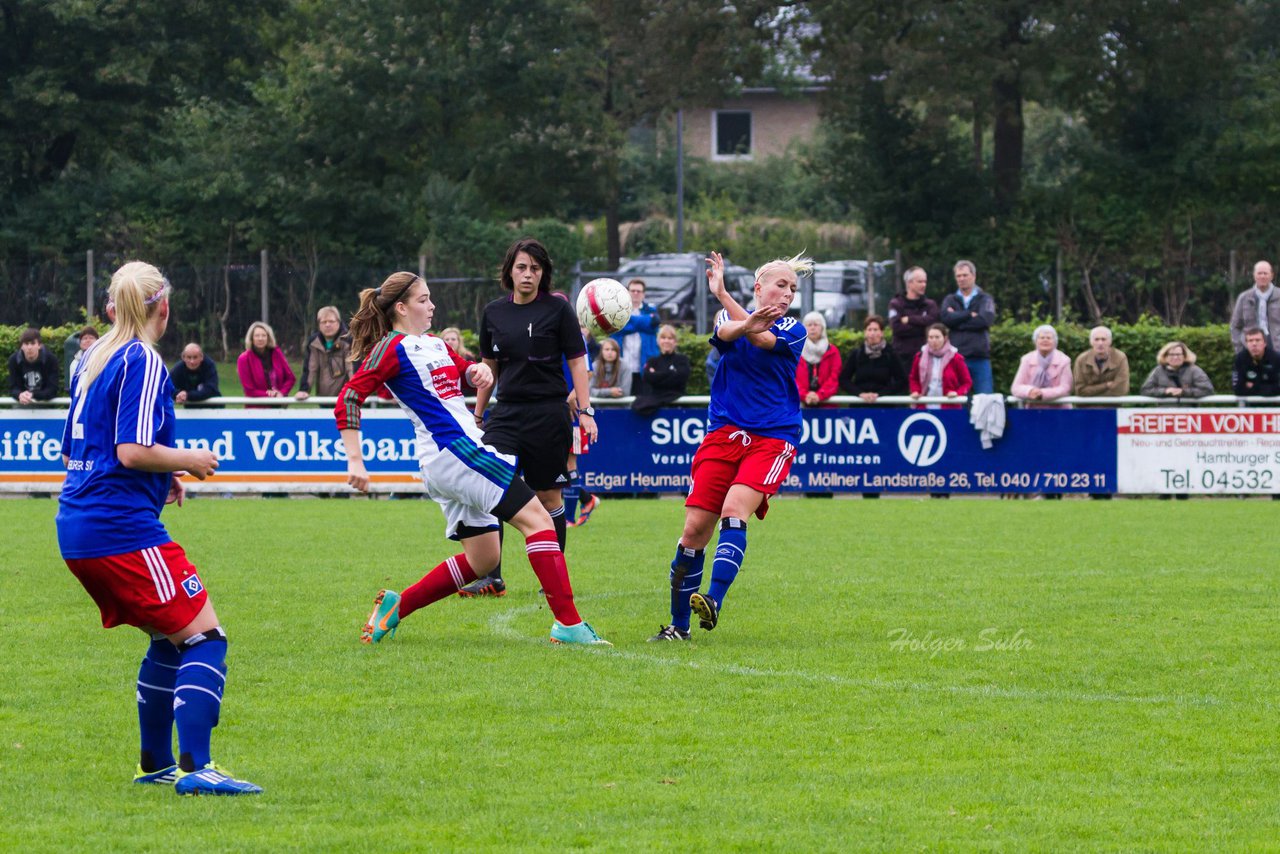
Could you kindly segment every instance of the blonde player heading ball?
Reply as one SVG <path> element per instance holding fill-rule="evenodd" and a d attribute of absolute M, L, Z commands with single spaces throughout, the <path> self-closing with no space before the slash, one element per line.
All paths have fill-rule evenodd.
<path fill-rule="evenodd" d="M 755 312 L 745 311 L 725 289 L 723 257 L 712 252 L 707 273 L 709 290 L 722 304 L 710 343 L 722 356 L 712 384 L 706 435 L 692 460 L 692 486 L 687 500 L 684 529 L 670 570 L 671 624 L 662 627 L 650 641 L 688 641 L 692 613 L 698 613 L 701 629 L 715 629 L 726 595 L 742 564 L 747 548 L 747 519 L 753 514 L 762 521 L 768 511 L 768 500 L 787 478 L 803 424 L 794 373 L 807 336 L 803 324 L 785 314 L 795 298 L 799 274 L 812 272 L 812 260 L 800 256 L 768 262 L 755 271 Z M 719 537 L 707 593 L 701 593 L 704 551 L 718 522 Z"/>
<path fill-rule="evenodd" d="M 390 275 L 380 286 L 362 291 L 359 309 L 350 321 L 353 355 L 365 362 L 340 392 L 334 414 L 348 458 L 348 484 L 361 491 L 368 491 L 370 479 L 363 461 L 360 435 L 361 403 L 384 383 L 415 427 L 417 459 L 427 495 L 439 504 L 446 519 L 446 536 L 462 543 L 462 552 L 447 559 L 402 593 L 381 590 L 361 637 L 364 643 L 375 643 L 394 633 L 400 621 L 416 610 L 451 595 L 498 565 L 501 549 L 498 532 L 500 520 L 515 526 L 526 539 L 526 552 L 555 618 L 549 639 L 555 643 L 607 644 L 577 613 L 566 565 L 550 515 L 528 485 L 516 473 L 515 458 L 486 445 L 458 385 L 461 376 L 482 392 L 493 385 L 493 371 L 486 365 L 466 362 L 436 336 L 428 334 L 435 309 L 426 281 L 411 273 L 401 272 Z M 563 459 L 563 447 L 555 448 Z"/>

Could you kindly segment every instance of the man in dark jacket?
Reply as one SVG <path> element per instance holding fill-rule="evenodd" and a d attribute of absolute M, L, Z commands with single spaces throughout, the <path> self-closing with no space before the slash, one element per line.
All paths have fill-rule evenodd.
<path fill-rule="evenodd" d="M 28 405 L 36 401 L 48 401 L 55 397 L 59 386 L 60 369 L 58 359 L 42 344 L 40 330 L 33 327 L 23 331 L 20 336 L 20 348 L 8 360 L 10 393 L 20 404 Z"/>
<path fill-rule="evenodd" d="M 198 343 L 189 343 L 183 350 L 180 361 L 174 364 L 170 373 L 175 390 L 174 402 L 183 404 L 203 401 L 220 395 L 218 375 L 214 361 L 205 355 Z"/>
<path fill-rule="evenodd" d="M 1233 365 L 1232 382 L 1234 393 L 1239 396 L 1280 396 L 1280 356 L 1268 346 L 1267 336 L 1260 327 L 1254 326 L 1245 330 L 1244 335 L 1245 348 L 1236 355 Z"/>
<path fill-rule="evenodd" d="M 940 320 L 940 310 L 936 303 L 925 296 L 927 285 L 927 273 L 923 268 L 916 266 L 904 271 L 904 292 L 893 297 L 889 304 L 888 315 L 892 336 L 891 342 L 892 350 L 904 367 L 904 373 L 909 373 L 915 356 L 924 345 L 928 327 Z"/>
<path fill-rule="evenodd" d="M 995 318 L 995 305 L 992 297 L 976 285 L 976 267 L 971 261 L 961 260 L 954 265 L 953 271 L 958 290 L 944 298 L 941 307 L 941 321 L 951 330 L 950 341 L 964 358 L 972 378 L 972 394 L 988 394 L 994 392 L 994 385 L 990 357 L 989 329 Z"/>

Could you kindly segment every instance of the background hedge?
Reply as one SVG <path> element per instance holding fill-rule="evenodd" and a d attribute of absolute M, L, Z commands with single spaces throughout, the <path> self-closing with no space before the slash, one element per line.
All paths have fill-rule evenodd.
<path fill-rule="evenodd" d="M 1145 318 L 1136 324 L 1111 326 L 1115 346 L 1127 355 L 1130 366 L 1130 394 L 1137 394 L 1144 380 L 1155 364 L 1157 351 L 1168 341 L 1181 340 L 1197 355 L 1197 362 L 1208 374 L 1218 393 L 1231 393 L 1230 378 L 1234 352 L 1231 345 L 1228 324 L 1197 327 L 1170 327 L 1153 318 Z M 1021 356 L 1032 349 L 1032 332 L 1040 323 L 1007 321 L 991 328 L 993 370 L 996 389 L 1007 394 Z M 709 348 L 708 337 L 681 330 L 679 349 L 692 360 L 689 394 L 707 394 L 709 389 L 703 365 Z M 1090 327 L 1064 323 L 1057 328 L 1060 349 L 1073 359 L 1089 347 L 1088 338 Z M 80 330 L 85 324 L 78 323 L 42 328 L 43 341 L 63 365 L 63 391 L 65 395 L 65 361 L 63 344 L 68 336 Z M 856 346 L 862 345 L 862 330 L 841 329 L 829 330 L 829 338 L 845 356 Z M 0 356 L 6 359 L 18 349 L 18 338 L 24 327 L 0 326 Z M 463 330 L 464 342 L 475 352 L 479 341 L 471 330 Z"/>

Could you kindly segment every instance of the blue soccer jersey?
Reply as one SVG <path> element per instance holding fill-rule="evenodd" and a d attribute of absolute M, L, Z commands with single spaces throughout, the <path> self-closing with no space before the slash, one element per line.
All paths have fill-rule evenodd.
<path fill-rule="evenodd" d="M 56 521 L 60 549 L 64 558 L 89 558 L 123 554 L 163 544 L 171 540 L 159 518 L 171 485 L 171 474 L 140 471 L 123 467 L 116 453 L 117 444 L 162 445 L 173 447 L 175 438 L 173 387 L 160 354 L 137 338 L 115 352 L 85 393 L 81 393 L 79 373 L 75 379 L 71 408 L 63 433 L 62 452 L 68 459 L 68 469 Z"/>
<path fill-rule="evenodd" d="M 793 317 L 782 317 L 769 329 L 778 338 L 773 349 L 767 351 L 751 343 L 745 335 L 731 342 L 723 342 L 714 333 L 710 342 L 722 355 L 712 383 L 707 433 L 729 424 L 754 434 L 784 440 L 794 445 L 799 443 L 802 421 L 798 391 L 795 379 L 796 367 L 806 339 L 805 327 Z M 721 311 L 717 317 L 716 328 L 727 319 L 727 312 Z"/>

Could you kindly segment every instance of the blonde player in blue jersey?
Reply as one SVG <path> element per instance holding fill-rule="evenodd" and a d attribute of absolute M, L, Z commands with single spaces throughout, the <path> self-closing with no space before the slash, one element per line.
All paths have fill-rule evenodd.
<path fill-rule="evenodd" d="M 799 275 L 813 271 L 811 260 L 799 256 L 771 261 L 756 270 L 754 288 L 756 310 L 748 312 L 725 290 L 723 258 L 712 252 L 707 274 L 709 288 L 722 304 L 710 343 L 722 355 L 712 384 L 706 434 L 692 462 L 692 486 L 687 500 L 684 529 L 670 570 L 671 624 L 662 627 L 650 641 L 689 640 L 692 613 L 697 613 L 701 629 L 715 629 L 726 594 L 741 567 L 747 549 L 747 521 L 753 514 L 763 521 L 769 501 L 787 477 L 800 436 L 802 421 L 795 371 L 807 335 L 804 325 L 785 314 L 795 298 Z M 718 524 L 719 535 L 709 588 L 701 592 L 705 548 Z"/>
<path fill-rule="evenodd" d="M 435 310 L 426 281 L 410 272 L 394 273 L 378 287 L 362 291 L 359 308 L 350 321 L 353 356 L 365 359 L 360 369 L 342 389 L 335 407 L 335 417 L 348 460 L 348 483 L 365 492 L 371 480 L 363 462 L 360 432 L 361 403 L 385 384 L 415 428 L 417 458 L 426 493 L 439 504 L 445 516 L 447 537 L 461 542 L 462 552 L 446 559 L 402 593 L 380 590 L 360 639 L 371 644 L 393 635 L 401 621 L 414 611 L 453 594 L 497 566 L 502 551 L 498 531 L 500 520 L 517 528 L 525 538 L 527 555 L 555 618 L 549 636 L 553 643 L 607 644 L 577 613 L 566 565 L 551 517 L 530 487 L 517 475 L 514 457 L 485 444 L 475 418 L 466 408 L 459 381 L 462 377 L 481 392 L 493 386 L 493 372 L 487 365 L 466 362 L 438 337 L 428 334 Z M 563 460 L 563 443 L 553 448 Z"/>
<path fill-rule="evenodd" d="M 114 307 L 115 325 L 85 354 L 73 378 L 71 411 L 64 428 L 62 454 L 67 473 L 56 521 L 59 545 L 64 560 L 100 608 L 104 628 L 125 624 L 140 628 L 152 638 L 135 683 L 142 751 L 134 782 L 146 784 L 173 784 L 179 794 L 243 795 L 261 793 L 259 786 L 233 778 L 210 761 L 211 732 L 219 720 L 225 682 L 227 641 L 199 575 L 181 547 L 170 538 L 159 517 L 166 503 L 182 504 L 185 489 L 179 477 L 186 472 L 204 481 L 219 465 L 211 451 L 175 448 L 173 385 L 154 343 L 165 333 L 170 316 L 170 284 L 153 265 L 131 261 L 112 275 L 107 313 Z M 180 756 L 175 762 L 172 741 L 176 724 Z"/>

